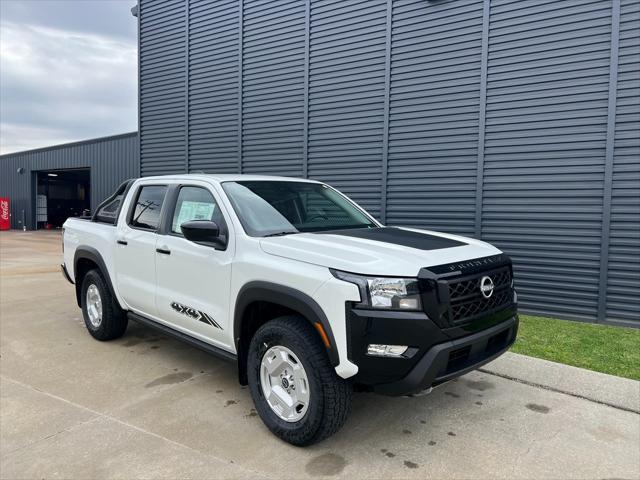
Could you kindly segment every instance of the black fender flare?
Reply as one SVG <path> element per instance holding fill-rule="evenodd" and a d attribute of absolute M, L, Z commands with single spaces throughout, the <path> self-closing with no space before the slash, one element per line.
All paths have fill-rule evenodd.
<path fill-rule="evenodd" d="M 329 322 L 324 312 L 318 303 L 308 295 L 296 289 L 279 284 L 263 281 L 253 281 L 244 285 L 238 293 L 235 305 L 233 326 L 235 346 L 239 354 L 243 317 L 248 306 L 255 301 L 264 301 L 281 305 L 297 312 L 309 321 L 314 328 L 316 323 L 320 323 L 326 334 L 330 345 L 326 349 L 331 363 L 335 368 L 339 363 L 339 356 L 334 336 Z"/>
<path fill-rule="evenodd" d="M 87 246 L 79 246 L 74 253 L 74 277 L 76 288 L 76 294 L 78 306 L 81 306 L 81 294 L 82 282 L 79 282 L 77 278 L 78 266 L 79 261 L 85 259 L 91 261 L 97 265 L 106 283 L 113 298 L 117 301 L 117 297 L 106 265 L 100 253 L 95 248 Z"/>

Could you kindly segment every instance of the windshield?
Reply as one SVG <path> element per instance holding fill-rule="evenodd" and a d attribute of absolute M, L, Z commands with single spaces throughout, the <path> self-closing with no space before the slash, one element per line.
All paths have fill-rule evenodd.
<path fill-rule="evenodd" d="M 290 233 L 322 231 L 353 228 L 369 228 L 378 226 L 347 199 L 336 191 L 323 184 L 290 181 L 241 181 L 239 182 L 223 182 L 223 187 L 233 206 L 246 232 L 252 236 L 284 235 Z"/>

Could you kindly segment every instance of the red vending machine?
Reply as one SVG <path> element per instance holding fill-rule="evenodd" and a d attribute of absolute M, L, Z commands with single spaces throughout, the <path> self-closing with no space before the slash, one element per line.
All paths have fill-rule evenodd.
<path fill-rule="evenodd" d="M 5 197 L 0 197 L 0 230 L 10 230 L 10 202 L 9 198 Z"/>

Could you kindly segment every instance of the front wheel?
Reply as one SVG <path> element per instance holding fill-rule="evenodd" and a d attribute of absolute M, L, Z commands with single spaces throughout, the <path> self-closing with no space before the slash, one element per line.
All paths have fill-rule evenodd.
<path fill-rule="evenodd" d="M 297 316 L 285 316 L 273 320 L 260 327 L 252 339 L 248 354 L 248 377 L 250 390 L 258 413 L 265 424 L 276 436 L 291 444 L 301 446 L 316 443 L 338 431 L 347 419 L 351 405 L 352 388 L 350 382 L 337 376 L 316 333 L 307 320 Z"/>

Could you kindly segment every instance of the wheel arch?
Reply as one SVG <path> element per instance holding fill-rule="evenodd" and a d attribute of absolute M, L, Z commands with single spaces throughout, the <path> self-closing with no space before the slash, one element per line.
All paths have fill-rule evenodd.
<path fill-rule="evenodd" d="M 76 295 L 77 304 L 81 308 L 81 292 L 83 280 L 86 273 L 92 269 L 97 268 L 100 272 L 113 298 L 117 299 L 109 273 L 105 263 L 100 253 L 95 248 L 87 246 L 77 247 L 74 256 L 74 275 Z"/>
<path fill-rule="evenodd" d="M 291 287 L 264 281 L 252 281 L 242 287 L 237 295 L 233 319 L 233 326 L 234 340 L 238 358 L 239 381 L 243 385 L 247 383 L 247 356 L 250 339 L 258 328 L 268 320 L 284 314 L 298 314 L 309 322 L 314 328 L 324 345 L 331 364 L 335 367 L 339 364 L 339 357 L 333 333 L 328 319 L 319 304 L 308 295 Z M 274 316 L 264 319 L 254 319 L 253 315 L 255 311 L 266 304 Z"/>

